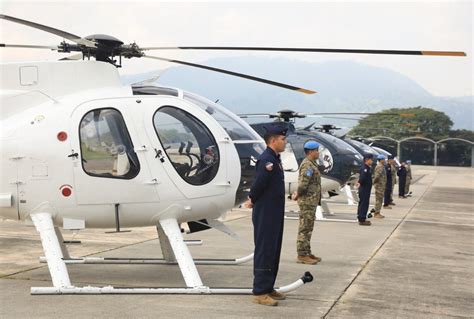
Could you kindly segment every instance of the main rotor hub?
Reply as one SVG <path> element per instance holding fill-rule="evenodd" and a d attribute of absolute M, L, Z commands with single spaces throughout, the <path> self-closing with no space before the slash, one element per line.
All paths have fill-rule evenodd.
<path fill-rule="evenodd" d="M 281 111 L 277 112 L 275 117 L 277 117 L 281 119 L 286 122 L 289 122 L 291 118 L 292 119 L 299 118 L 303 118 L 307 116 L 303 115 L 302 115 L 294 111 L 287 109 L 283 109 L 285 110 L 279 110 Z"/>

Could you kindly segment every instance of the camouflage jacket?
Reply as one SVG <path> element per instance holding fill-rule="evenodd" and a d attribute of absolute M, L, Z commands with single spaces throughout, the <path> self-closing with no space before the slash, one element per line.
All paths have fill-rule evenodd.
<path fill-rule="evenodd" d="M 307 205 L 314 206 L 319 204 L 321 197 L 321 175 L 318 169 L 317 163 L 306 158 L 302 162 L 299 171 L 298 188 L 297 192 L 299 196 L 298 201 L 298 205 Z"/>
<path fill-rule="evenodd" d="M 384 169 L 384 165 L 382 165 L 378 164 L 375 168 L 373 178 L 373 184 L 376 189 L 385 189 L 386 181 L 387 181 L 385 167 Z"/>
<path fill-rule="evenodd" d="M 411 180 L 412 179 L 411 166 L 412 165 L 407 165 L 406 167 L 407 173 L 406 178 Z"/>

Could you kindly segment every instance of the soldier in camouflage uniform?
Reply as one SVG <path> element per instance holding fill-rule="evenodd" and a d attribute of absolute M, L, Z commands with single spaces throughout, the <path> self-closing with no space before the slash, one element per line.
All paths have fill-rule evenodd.
<path fill-rule="evenodd" d="M 384 168 L 385 162 L 385 156 L 381 154 L 377 156 L 378 162 L 377 166 L 375 167 L 373 179 L 373 185 L 375 189 L 375 195 L 376 199 L 375 208 L 374 218 L 384 218 L 384 216 L 380 213 L 382 206 L 383 199 L 387 181 L 385 167 Z"/>
<path fill-rule="evenodd" d="M 313 141 L 309 141 L 304 144 L 304 149 L 306 157 L 302 162 L 300 167 L 297 191 L 293 195 L 293 199 L 297 201 L 300 209 L 299 218 L 299 227 L 297 239 L 297 262 L 305 264 L 316 264 L 321 261 L 320 257 L 314 256 L 311 252 L 311 248 L 310 244 L 315 218 L 315 211 L 321 200 L 321 176 L 316 161 L 319 156 L 319 143 Z"/>
<path fill-rule="evenodd" d="M 406 175 L 405 194 L 405 196 L 412 196 L 409 194 L 409 190 L 412 178 L 411 167 L 411 160 L 407 160 L 406 163 L 407 164 L 406 167 L 407 174 Z"/>

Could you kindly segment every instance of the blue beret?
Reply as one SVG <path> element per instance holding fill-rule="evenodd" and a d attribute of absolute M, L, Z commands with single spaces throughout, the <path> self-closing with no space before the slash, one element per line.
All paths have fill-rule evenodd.
<path fill-rule="evenodd" d="M 311 141 L 307 141 L 304 145 L 304 149 L 312 150 L 317 149 L 319 148 L 320 144 L 318 142 L 310 140 Z"/>
<path fill-rule="evenodd" d="M 407 160 L 406 162 L 407 164 L 411 164 L 411 160 Z"/>
<path fill-rule="evenodd" d="M 378 160 L 385 160 L 385 155 L 381 154 L 380 153 L 377 157 Z"/>
<path fill-rule="evenodd" d="M 281 123 L 271 123 L 263 125 L 263 126 L 266 131 L 266 134 L 271 135 L 281 135 L 286 136 L 287 130 L 288 132 L 288 127 L 285 125 Z"/>
<path fill-rule="evenodd" d="M 364 160 L 371 159 L 373 159 L 373 154 L 369 153 L 365 153 L 363 156 Z"/>

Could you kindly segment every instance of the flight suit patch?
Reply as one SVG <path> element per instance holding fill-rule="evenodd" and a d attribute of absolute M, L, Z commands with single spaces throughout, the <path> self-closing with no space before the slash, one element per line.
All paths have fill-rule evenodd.
<path fill-rule="evenodd" d="M 271 162 L 267 162 L 265 165 L 266 170 L 268 171 L 272 171 L 273 169 L 273 163 Z"/>

